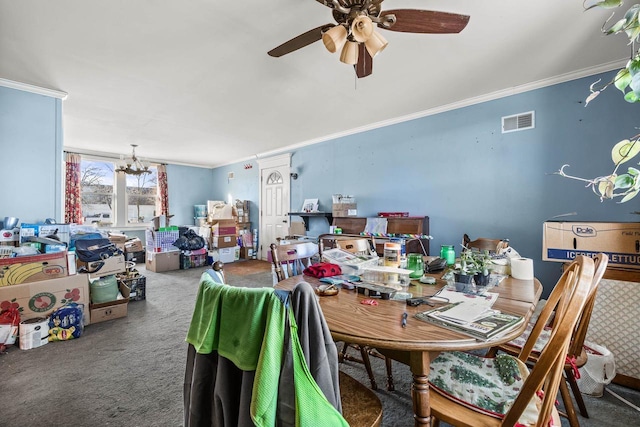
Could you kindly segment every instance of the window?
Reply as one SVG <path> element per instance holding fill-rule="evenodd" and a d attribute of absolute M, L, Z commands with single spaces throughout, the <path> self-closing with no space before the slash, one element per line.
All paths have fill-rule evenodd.
<path fill-rule="evenodd" d="M 155 166 L 150 167 L 151 173 L 139 175 L 127 175 L 123 173 L 115 173 L 115 161 L 95 158 L 87 158 L 83 156 L 81 163 L 81 196 L 82 210 L 85 224 L 95 224 L 101 226 L 111 226 L 122 227 L 136 224 L 147 225 L 155 215 L 157 188 L 157 170 Z"/>

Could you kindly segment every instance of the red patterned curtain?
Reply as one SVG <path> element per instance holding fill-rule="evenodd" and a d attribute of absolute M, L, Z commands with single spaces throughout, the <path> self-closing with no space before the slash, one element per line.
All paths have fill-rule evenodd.
<path fill-rule="evenodd" d="M 162 164 L 157 166 L 158 181 L 158 197 L 156 205 L 157 215 L 164 215 L 169 219 L 169 211 L 168 188 L 168 184 L 166 168 L 166 164 Z"/>
<path fill-rule="evenodd" d="M 65 189 L 65 223 L 72 223 L 81 224 L 83 220 L 81 198 L 81 156 L 78 154 L 66 153 L 65 162 L 66 160 Z"/>

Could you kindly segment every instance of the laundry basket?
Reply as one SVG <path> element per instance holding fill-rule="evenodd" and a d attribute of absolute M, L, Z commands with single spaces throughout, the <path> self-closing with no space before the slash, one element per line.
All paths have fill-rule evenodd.
<path fill-rule="evenodd" d="M 599 397 L 603 396 L 604 385 L 609 384 L 615 376 L 616 370 L 614 356 L 606 347 L 585 341 L 584 347 L 588 357 L 587 363 L 579 369 L 580 377 L 577 381 L 579 390 L 584 394 Z"/>

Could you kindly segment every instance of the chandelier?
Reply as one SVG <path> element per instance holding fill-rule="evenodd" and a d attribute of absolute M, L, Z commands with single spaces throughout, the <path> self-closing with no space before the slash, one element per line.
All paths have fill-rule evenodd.
<path fill-rule="evenodd" d="M 117 163 L 116 172 L 123 172 L 130 175 L 140 175 L 150 173 L 152 172 L 149 169 L 150 166 L 148 162 L 143 162 L 137 158 L 135 152 L 136 144 L 131 144 L 132 148 L 132 155 L 125 159 L 123 155 L 120 155 L 120 159 Z"/>

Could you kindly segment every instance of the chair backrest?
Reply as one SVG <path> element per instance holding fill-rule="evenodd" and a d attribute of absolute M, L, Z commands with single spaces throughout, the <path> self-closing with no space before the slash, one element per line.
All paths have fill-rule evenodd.
<path fill-rule="evenodd" d="M 581 354 L 591 317 L 596 298 L 597 290 L 600 282 L 604 274 L 608 264 L 608 257 L 605 253 L 600 253 L 593 258 L 595 271 L 590 291 L 586 302 L 575 329 L 569 349 L 568 355 L 577 357 Z"/>
<path fill-rule="evenodd" d="M 475 240 L 471 241 L 470 237 L 466 233 L 463 236 L 462 245 L 470 249 L 487 250 L 490 252 L 496 253 L 510 245 L 508 239 L 501 239 L 479 238 Z"/>
<path fill-rule="evenodd" d="M 550 295 L 518 357 L 525 364 L 531 353 L 535 343 L 551 318 L 555 316 L 549 341 L 545 347 L 524 383 L 521 391 L 503 420 L 502 425 L 515 425 L 529 402 L 541 389 L 544 393 L 537 425 L 543 426 L 550 417 L 563 375 L 565 359 L 573 332 L 588 298 L 592 286 L 594 275 L 594 263 L 592 259 L 585 256 L 577 256 L 575 260 L 565 271 L 557 283 Z"/>
<path fill-rule="evenodd" d="M 361 238 L 345 239 L 338 239 L 335 241 L 336 247 L 355 254 L 362 255 L 371 255 L 371 239 L 364 237 Z"/>
<path fill-rule="evenodd" d="M 271 251 L 272 261 L 278 281 L 282 281 L 290 277 L 302 274 L 304 269 L 311 265 L 311 258 L 318 253 L 318 245 L 312 242 L 303 242 L 294 244 L 278 245 L 274 243 L 270 245 Z"/>

